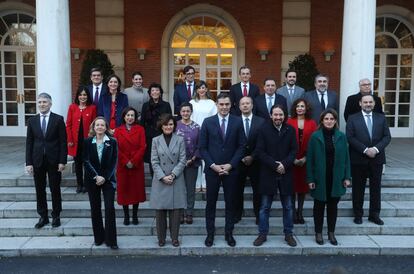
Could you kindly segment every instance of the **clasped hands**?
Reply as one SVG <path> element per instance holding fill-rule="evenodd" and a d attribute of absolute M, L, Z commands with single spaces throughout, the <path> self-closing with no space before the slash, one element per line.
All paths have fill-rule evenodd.
<path fill-rule="evenodd" d="M 374 158 L 376 156 L 377 152 L 377 150 L 375 148 L 371 147 L 370 148 L 366 148 L 368 149 L 365 151 L 365 153 L 369 158 Z"/>
<path fill-rule="evenodd" d="M 99 175 L 98 174 L 95 178 L 96 182 L 96 185 L 100 186 L 104 184 L 105 182 L 105 178 Z"/>
<path fill-rule="evenodd" d="M 165 176 L 161 179 L 163 183 L 167 184 L 168 185 L 172 185 L 175 178 L 175 175 L 174 174 L 170 174 L 170 175 Z"/>
<path fill-rule="evenodd" d="M 231 164 L 226 164 L 218 165 L 214 164 L 210 167 L 220 176 L 225 175 L 229 175 L 229 173 L 232 168 Z"/>

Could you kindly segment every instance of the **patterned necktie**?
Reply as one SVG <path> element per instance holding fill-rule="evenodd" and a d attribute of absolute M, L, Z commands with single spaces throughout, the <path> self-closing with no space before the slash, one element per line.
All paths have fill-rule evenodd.
<path fill-rule="evenodd" d="M 223 139 L 225 138 L 225 120 L 226 119 L 222 118 L 221 126 L 220 127 Z"/>
<path fill-rule="evenodd" d="M 367 119 L 367 126 L 370 137 L 372 140 L 372 124 L 371 115 L 368 114 L 366 115 Z"/>
<path fill-rule="evenodd" d="M 191 95 L 191 84 L 188 84 L 188 90 L 187 88 L 188 96 L 189 98 L 193 97 Z"/>
<path fill-rule="evenodd" d="M 245 130 L 246 136 L 248 139 L 250 130 L 249 118 L 245 118 Z"/>
<path fill-rule="evenodd" d="M 42 115 L 41 129 L 44 137 L 46 134 L 46 115 Z"/>
<path fill-rule="evenodd" d="M 248 95 L 247 90 L 247 85 L 246 84 L 242 85 L 244 86 L 243 93 L 243 97 L 246 97 Z"/>
<path fill-rule="evenodd" d="M 273 99 L 273 96 L 269 96 L 268 99 L 267 107 L 268 109 L 269 115 L 271 110 L 271 109 L 273 105 L 272 103 Z"/>
<path fill-rule="evenodd" d="M 324 109 L 325 111 L 326 107 L 324 99 L 324 93 L 321 93 L 321 105 L 323 111 Z"/>
<path fill-rule="evenodd" d="M 99 88 L 97 85 L 96 89 L 93 103 L 94 105 L 98 105 L 99 101 Z"/>

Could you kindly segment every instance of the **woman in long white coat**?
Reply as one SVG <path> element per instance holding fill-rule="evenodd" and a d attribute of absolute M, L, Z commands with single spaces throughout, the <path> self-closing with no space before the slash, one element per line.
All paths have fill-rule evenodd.
<path fill-rule="evenodd" d="M 202 127 L 202 124 L 205 118 L 212 116 L 217 114 L 217 110 L 216 103 L 211 99 L 211 95 L 209 91 L 208 87 L 205 81 L 200 80 L 195 87 L 196 91 L 193 98 L 190 102 L 193 107 L 193 111 L 191 116 L 191 120 L 192 120 Z M 205 177 L 203 172 L 205 164 L 203 160 L 202 163 L 198 170 L 198 174 L 196 184 L 196 192 L 202 192 L 206 190 L 206 182 Z"/>

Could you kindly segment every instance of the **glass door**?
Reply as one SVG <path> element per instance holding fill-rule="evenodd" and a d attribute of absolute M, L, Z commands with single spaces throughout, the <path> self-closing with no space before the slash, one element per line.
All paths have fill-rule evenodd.
<path fill-rule="evenodd" d="M 0 136 L 25 136 L 27 120 L 32 116 L 36 114 L 36 78 L 35 51 L 31 49 L 20 48 L 16 49 L 6 47 L 0 51 L 0 63 L 1 61 L 0 72 L 1 77 L 0 86 Z"/>

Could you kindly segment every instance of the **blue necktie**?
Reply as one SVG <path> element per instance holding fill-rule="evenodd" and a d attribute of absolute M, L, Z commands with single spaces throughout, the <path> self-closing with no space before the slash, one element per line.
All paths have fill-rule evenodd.
<path fill-rule="evenodd" d="M 246 136 L 248 139 L 250 130 L 249 118 L 245 118 L 245 124 Z"/>
<path fill-rule="evenodd" d="M 371 115 L 366 115 L 367 119 L 367 126 L 370 137 L 372 140 L 372 124 Z"/>
<path fill-rule="evenodd" d="M 268 98 L 268 102 L 267 106 L 269 114 L 270 114 L 271 109 L 273 104 L 272 105 L 273 96 L 269 96 Z"/>
<path fill-rule="evenodd" d="M 42 115 L 43 118 L 41 124 L 41 129 L 44 137 L 46 134 L 46 115 Z"/>
<path fill-rule="evenodd" d="M 223 139 L 225 138 L 225 120 L 223 117 L 222 122 L 220 127 Z"/>

